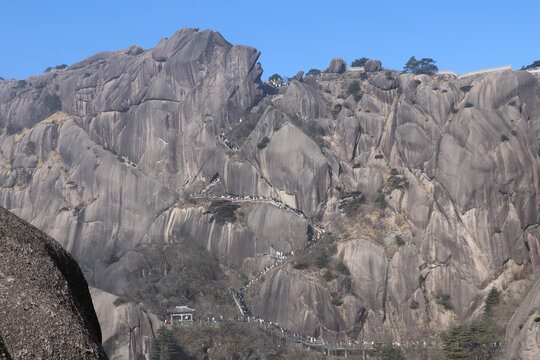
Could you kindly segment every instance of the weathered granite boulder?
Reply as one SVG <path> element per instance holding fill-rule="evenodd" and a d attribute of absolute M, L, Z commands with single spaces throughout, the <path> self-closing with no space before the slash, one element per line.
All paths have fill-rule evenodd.
<path fill-rule="evenodd" d="M 100 327 L 92 303 L 86 282 L 80 269 L 74 259 L 51 237 L 0 207 L 0 339 L 8 350 L 0 349 L 5 358 L 22 359 L 34 358 L 53 359 L 57 358 L 98 359 L 108 359 L 101 345 L 102 337 Z"/>
<path fill-rule="evenodd" d="M 381 61 L 379 60 L 374 60 L 370 59 L 366 61 L 364 65 L 364 70 L 367 72 L 376 72 L 381 70 Z"/>
<path fill-rule="evenodd" d="M 298 275 L 301 275 L 293 270 L 291 264 L 271 274 L 262 286 L 253 305 L 253 313 L 265 319 L 279 323 L 282 327 L 316 336 L 324 334 L 325 330 L 338 331 L 346 328 L 337 308 L 331 304 L 331 300 L 326 290 L 321 284 L 324 280 L 319 277 L 308 280 Z"/>
<path fill-rule="evenodd" d="M 342 59 L 337 57 L 332 59 L 330 64 L 328 68 L 326 70 L 327 73 L 335 73 L 340 74 L 345 72 L 346 70 L 346 62 Z"/>

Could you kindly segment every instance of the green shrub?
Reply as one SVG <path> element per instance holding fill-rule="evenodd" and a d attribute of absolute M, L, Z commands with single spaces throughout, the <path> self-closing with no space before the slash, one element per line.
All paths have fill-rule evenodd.
<path fill-rule="evenodd" d="M 269 79 L 269 81 L 282 82 L 283 80 L 281 76 L 278 74 L 276 73 L 272 75 Z"/>
<path fill-rule="evenodd" d="M 418 309 L 419 307 L 419 303 L 417 301 L 413 300 L 412 302 L 411 300 L 410 307 L 412 309 Z"/>
<path fill-rule="evenodd" d="M 364 203 L 364 196 L 358 191 L 351 192 L 347 192 L 341 196 L 341 201 L 338 207 L 339 209 L 344 211 L 348 215 L 350 215 L 360 208 L 360 204 Z"/>
<path fill-rule="evenodd" d="M 520 330 L 522 329 L 524 325 L 523 324 L 519 324 L 518 327 Z"/>
<path fill-rule="evenodd" d="M 346 275 L 350 275 L 350 272 L 346 265 L 342 262 L 339 262 L 336 266 L 336 270 L 337 270 L 343 274 Z"/>
<path fill-rule="evenodd" d="M 493 232 L 497 234 L 501 233 L 501 230 L 499 226 L 496 226 L 493 231 Z"/>
<path fill-rule="evenodd" d="M 472 89 L 472 86 L 470 85 L 466 85 L 468 86 L 464 86 L 460 87 L 460 90 L 466 93 Z"/>
<path fill-rule="evenodd" d="M 12 135 L 20 132 L 22 129 L 21 127 L 15 124 L 10 123 L 6 128 L 6 135 Z"/>
<path fill-rule="evenodd" d="M 119 261 L 120 259 L 115 253 L 111 253 L 111 254 L 108 260 L 107 261 L 107 262 L 109 265 L 115 263 Z"/>
<path fill-rule="evenodd" d="M 60 97 L 57 94 L 53 93 L 51 94 L 47 94 L 44 98 L 44 102 L 43 100 L 44 105 L 48 108 L 50 112 L 56 112 L 62 110 L 62 105 Z"/>
<path fill-rule="evenodd" d="M 117 307 L 121 305 L 129 302 L 129 299 L 123 296 L 120 296 L 114 300 L 113 303 L 114 306 Z"/>
<path fill-rule="evenodd" d="M 81 201 L 73 210 L 73 215 L 75 216 L 79 215 L 79 214 L 85 206 L 84 202 Z M 65 172 L 67 172 L 66 170 Z"/>
<path fill-rule="evenodd" d="M 452 306 L 450 301 L 450 297 L 448 294 L 444 294 L 440 293 L 434 296 L 434 299 L 436 303 L 444 307 L 445 309 L 450 310 L 452 309 Z"/>
<path fill-rule="evenodd" d="M 67 64 L 63 64 L 55 66 L 55 68 L 53 69 L 59 70 L 64 69 L 68 67 Z"/>
<path fill-rule="evenodd" d="M 332 298 L 332 304 L 335 306 L 341 306 L 343 303 L 340 299 L 336 298 Z"/>
<path fill-rule="evenodd" d="M 348 86 L 347 91 L 347 93 L 350 95 L 355 94 L 355 93 L 360 91 L 361 90 L 360 83 L 356 80 L 355 80 Z"/>
<path fill-rule="evenodd" d="M 377 154 L 376 156 L 375 154 L 375 159 L 383 159 L 384 157 L 385 156 L 381 154 Z"/>
<path fill-rule="evenodd" d="M 386 360 L 406 360 L 405 356 L 404 356 L 401 348 L 388 345 L 385 345 L 379 344 L 375 346 L 376 352 L 376 356 L 379 358 Z"/>
<path fill-rule="evenodd" d="M 309 76 L 317 76 L 322 73 L 321 72 L 319 69 L 310 69 L 306 75 Z"/>
<path fill-rule="evenodd" d="M 369 59 L 365 57 L 362 57 L 362 58 L 354 60 L 351 64 L 351 67 L 363 67 L 365 64 Z"/>
<path fill-rule="evenodd" d="M 400 235 L 396 235 L 395 240 L 397 246 L 399 247 L 405 244 L 405 242 Z"/>
<path fill-rule="evenodd" d="M 333 109 L 331 113 L 334 120 L 338 117 L 337 116 L 342 109 L 342 105 L 340 104 L 336 104 Z"/>
<path fill-rule="evenodd" d="M 404 177 L 396 175 L 397 174 L 392 174 L 388 179 L 387 185 L 388 183 L 389 188 L 394 189 L 404 189 L 407 187 L 408 183 L 406 179 Z"/>
<path fill-rule="evenodd" d="M 509 139 L 508 135 L 504 134 L 503 133 L 500 137 L 500 139 L 502 142 L 506 141 L 510 140 Z"/>
<path fill-rule="evenodd" d="M 333 280 L 334 278 L 334 277 L 330 270 L 326 270 L 323 275 L 323 278 L 328 282 Z"/>
<path fill-rule="evenodd" d="M 318 254 L 315 259 L 315 265 L 319 268 L 323 268 L 327 266 L 329 261 L 328 256 L 325 250 L 321 250 Z"/>
<path fill-rule="evenodd" d="M 293 268 L 296 269 L 300 270 L 302 269 L 306 269 L 310 266 L 307 263 L 303 262 L 296 262 L 295 264 L 294 262 Z"/>
<path fill-rule="evenodd" d="M 236 222 L 236 217 L 235 212 L 240 206 L 231 202 L 227 200 L 216 200 L 211 202 L 210 206 L 208 208 L 203 214 L 212 214 L 215 220 L 220 223 L 227 222 Z"/>
<path fill-rule="evenodd" d="M 469 102 L 466 102 L 464 106 L 466 108 L 474 107 L 473 106 L 473 104 Z"/>
<path fill-rule="evenodd" d="M 266 136 L 257 144 L 257 148 L 262 150 L 263 149 L 265 148 L 270 141 L 270 139 Z"/>
<path fill-rule="evenodd" d="M 35 142 L 31 141 L 27 142 L 24 149 L 25 154 L 29 156 L 35 154 L 36 145 Z"/>
<path fill-rule="evenodd" d="M 536 316 L 534 319 L 535 322 L 540 322 L 540 316 Z"/>
<path fill-rule="evenodd" d="M 379 190 L 375 199 L 375 203 L 381 208 L 383 209 L 386 208 L 387 203 L 386 205 L 385 194 L 380 190 Z"/>

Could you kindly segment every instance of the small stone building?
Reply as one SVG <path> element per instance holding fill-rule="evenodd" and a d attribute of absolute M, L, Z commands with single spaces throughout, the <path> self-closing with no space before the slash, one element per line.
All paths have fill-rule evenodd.
<path fill-rule="evenodd" d="M 180 323 L 189 322 L 193 322 L 193 314 L 195 311 L 195 309 L 192 309 L 186 306 L 175 306 L 174 308 L 168 309 L 166 309 L 172 324 L 180 322 Z"/>

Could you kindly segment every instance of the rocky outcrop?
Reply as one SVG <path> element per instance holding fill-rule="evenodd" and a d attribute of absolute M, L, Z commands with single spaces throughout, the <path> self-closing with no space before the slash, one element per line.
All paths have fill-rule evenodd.
<path fill-rule="evenodd" d="M 289 210 L 281 209 L 274 205 L 267 203 L 260 203 L 251 208 L 244 206 L 242 211 L 246 212 L 245 226 L 238 223 L 220 222 L 213 219 L 211 214 L 205 214 L 203 208 L 193 209 L 174 209 L 168 221 L 167 241 L 177 241 L 181 239 L 205 248 L 212 253 L 220 257 L 222 261 L 235 268 L 241 268 L 248 265 L 249 259 L 269 250 L 287 252 L 302 246 L 307 239 L 307 221 Z M 276 224 L 280 224 L 279 228 Z"/>
<path fill-rule="evenodd" d="M 6 348 L 14 359 L 40 358 L 47 359 L 67 358 L 88 359 L 107 359 L 101 344 L 101 330 L 92 303 L 86 282 L 80 269 L 74 259 L 51 238 L 45 234 L 4 209 L 0 207 L 0 331 Z"/>
<path fill-rule="evenodd" d="M 537 358 L 540 351 L 540 280 L 538 280 L 525 299 L 516 311 L 507 327 L 506 336 L 506 359 L 512 359 L 532 360 Z"/>
<path fill-rule="evenodd" d="M 381 61 L 379 60 L 375 60 L 369 59 L 365 62 L 364 67 L 365 72 L 376 72 L 381 70 Z"/>
<path fill-rule="evenodd" d="M 346 62 L 340 58 L 337 58 L 337 57 L 332 59 L 330 64 L 328 68 L 326 70 L 327 73 L 336 73 L 340 74 L 345 72 L 346 70 Z"/>
<path fill-rule="evenodd" d="M 345 326 L 337 308 L 332 305 L 330 297 L 322 284 L 324 281 L 319 276 L 308 280 L 293 271 L 292 266 L 288 266 L 273 273 L 263 285 L 253 305 L 253 313 L 264 318 L 277 322 L 283 327 L 297 331 L 303 331 L 314 336 L 319 336 L 328 331 L 333 332 L 343 330 Z"/>
<path fill-rule="evenodd" d="M 103 347 L 111 360 L 116 359 L 136 360 L 138 354 L 150 355 L 152 341 L 161 324 L 157 316 L 143 309 L 138 305 L 128 302 L 123 303 L 116 305 L 114 301 L 118 302 L 119 297 L 92 287 L 90 291 L 97 315 L 100 320 L 103 340 Z"/>

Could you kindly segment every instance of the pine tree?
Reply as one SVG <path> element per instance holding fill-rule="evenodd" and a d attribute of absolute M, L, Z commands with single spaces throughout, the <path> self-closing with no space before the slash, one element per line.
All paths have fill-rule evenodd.
<path fill-rule="evenodd" d="M 438 67 L 434 63 L 437 62 L 430 58 L 423 58 L 418 61 L 413 55 L 409 60 L 404 67 L 403 72 L 406 73 L 421 74 L 425 74 L 432 75 L 438 71 Z"/>
<path fill-rule="evenodd" d="M 446 359 L 468 359 L 470 354 L 470 348 L 472 344 L 470 331 L 467 327 L 463 326 L 457 326 L 449 330 L 449 332 L 445 334 L 444 341 L 443 350 L 446 356 Z"/>
<path fill-rule="evenodd" d="M 493 287 L 492 287 L 486 299 L 485 304 L 484 312 L 487 314 L 491 313 L 492 307 L 498 303 L 500 299 L 500 295 L 497 289 Z"/>

